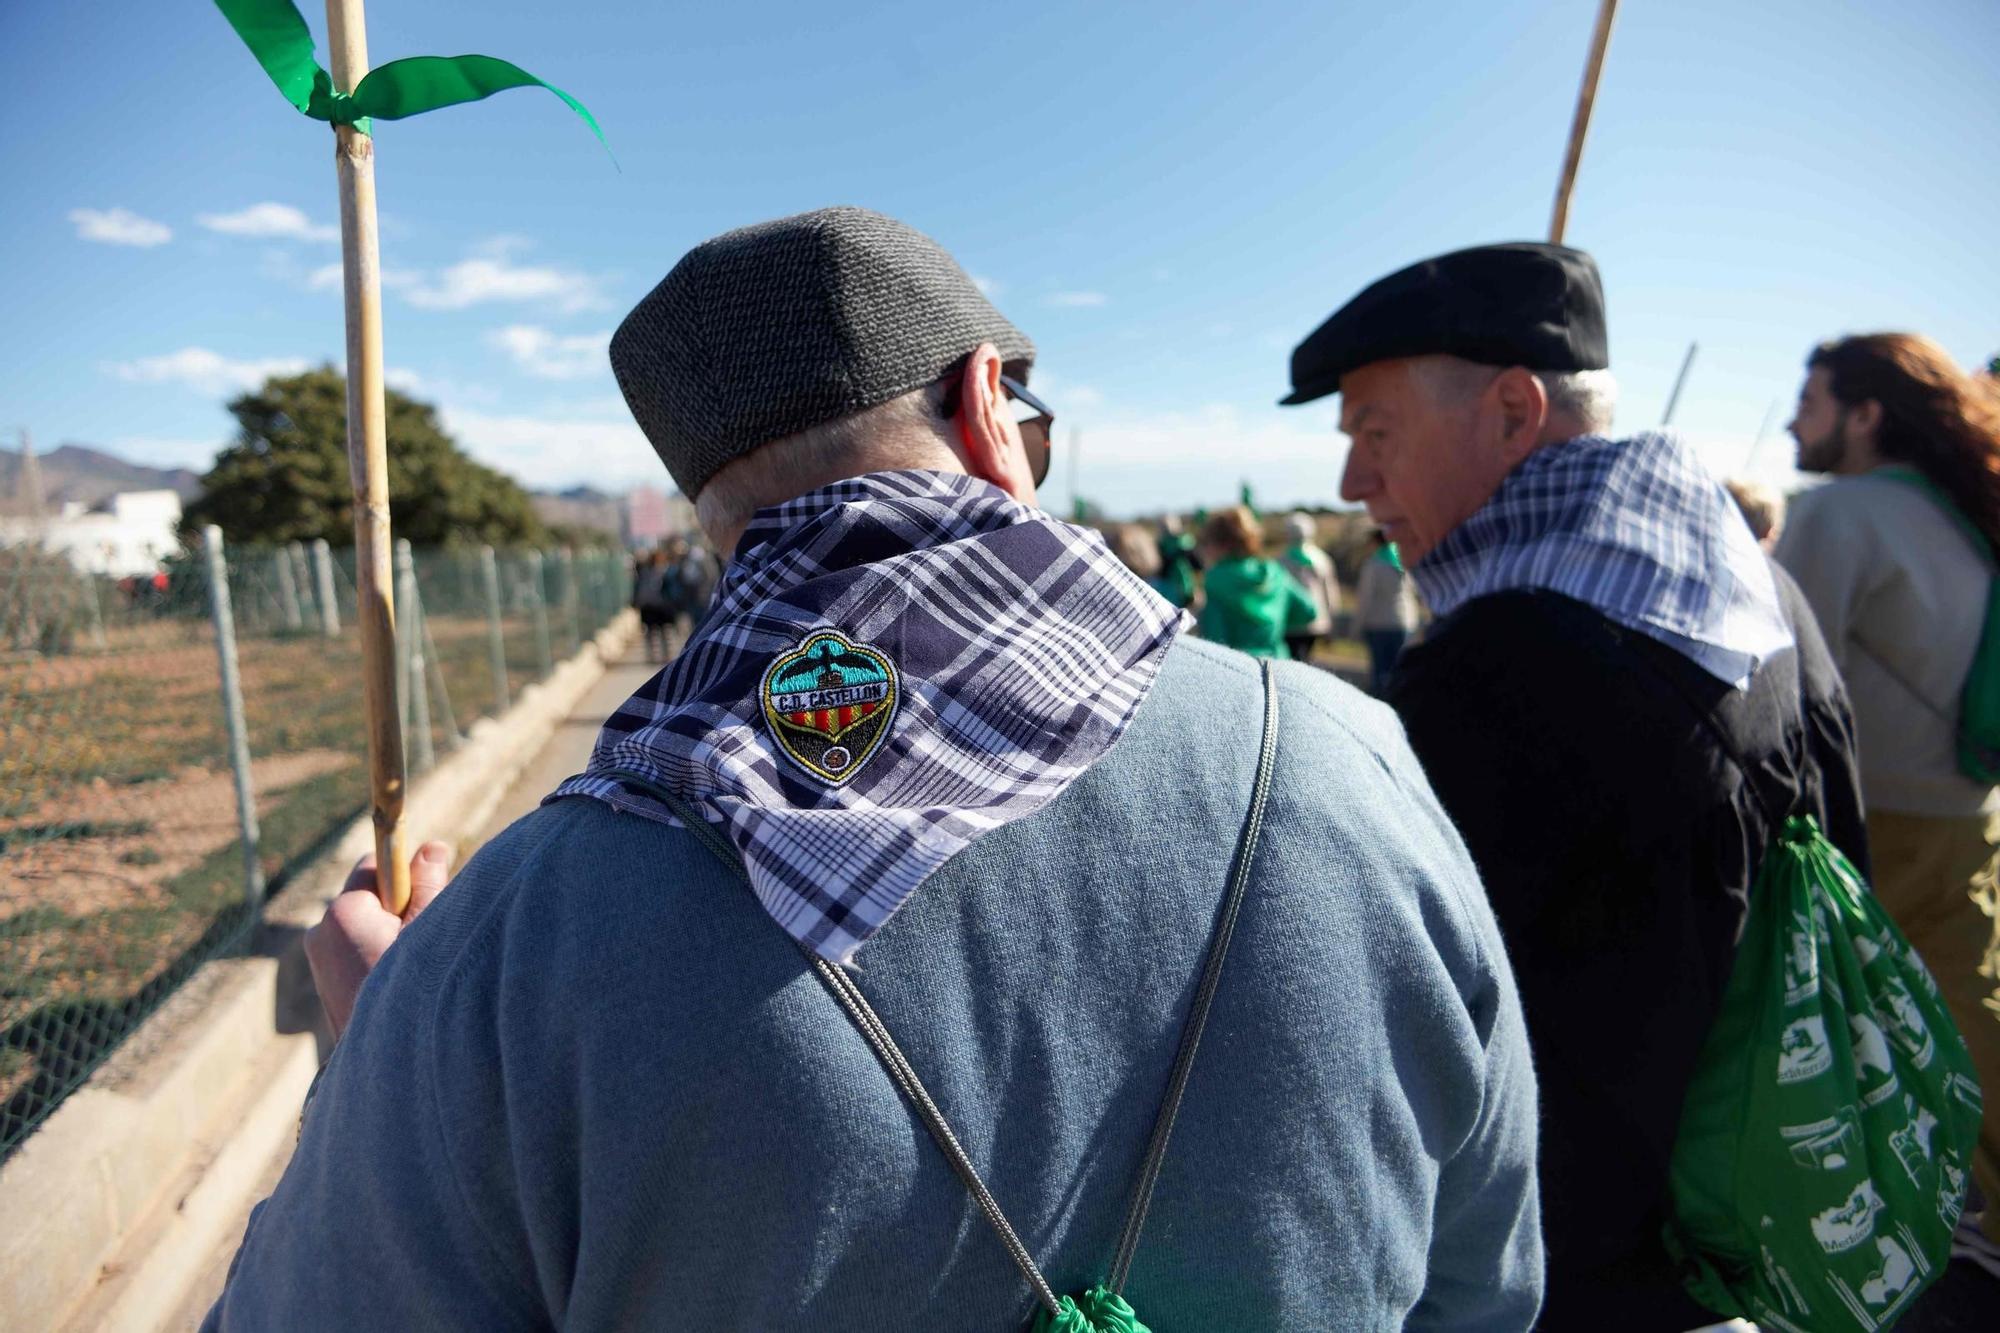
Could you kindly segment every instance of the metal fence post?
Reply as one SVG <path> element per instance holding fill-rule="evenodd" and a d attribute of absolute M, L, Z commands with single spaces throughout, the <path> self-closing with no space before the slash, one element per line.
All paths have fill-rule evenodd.
<path fill-rule="evenodd" d="M 311 545 L 322 631 L 326 637 L 337 637 L 340 632 L 339 612 L 335 596 L 332 559 L 329 545 L 325 538 L 318 538 Z"/>
<path fill-rule="evenodd" d="M 510 705 L 496 554 L 491 546 L 482 546 L 480 552 L 481 572 L 487 610 L 490 664 L 494 682 L 495 716 L 505 713 Z"/>
<path fill-rule="evenodd" d="M 294 581 L 288 550 L 280 546 L 272 552 L 272 561 L 279 592 L 280 605 L 286 627 L 291 632 L 303 629 L 303 620 L 298 589 Z"/>
<path fill-rule="evenodd" d="M 306 573 L 306 544 L 302 542 L 285 542 L 284 547 L 284 564 L 292 573 L 292 596 L 298 597 L 298 607 L 306 618 L 311 618 L 318 609 L 312 601 L 312 574 Z"/>
<path fill-rule="evenodd" d="M 530 551 L 526 558 L 533 596 L 532 610 L 539 668 L 539 679 L 546 679 L 553 670 L 550 639 L 544 592 L 544 555 L 538 551 Z"/>
<path fill-rule="evenodd" d="M 419 634 L 417 645 L 422 655 L 421 661 L 428 665 L 431 679 L 437 688 L 439 714 L 449 747 L 456 750 L 464 741 L 457 725 L 450 698 L 449 685 L 444 668 L 444 660 L 429 626 L 420 588 L 415 588 L 411 604 L 417 623 Z"/>
<path fill-rule="evenodd" d="M 222 694 L 244 860 L 244 895 L 253 912 L 261 902 L 265 886 L 261 867 L 259 838 L 231 602 L 221 529 L 209 524 L 203 531 Z"/>
<path fill-rule="evenodd" d="M 580 647 L 581 639 L 578 615 L 578 603 L 574 550 L 566 546 L 558 552 L 559 564 L 563 579 L 563 606 L 568 633 L 568 651 L 573 655 Z"/>
<path fill-rule="evenodd" d="M 108 643 L 103 621 L 97 573 L 86 571 L 83 575 L 91 621 L 91 638 L 93 647 L 99 651 L 108 651 Z"/>
<path fill-rule="evenodd" d="M 400 709 L 411 752 L 411 766 L 421 772 L 435 767 L 420 611 L 418 607 L 413 554 L 408 539 L 397 539 L 395 546 L 397 628 L 400 665 L 399 678 Z"/>

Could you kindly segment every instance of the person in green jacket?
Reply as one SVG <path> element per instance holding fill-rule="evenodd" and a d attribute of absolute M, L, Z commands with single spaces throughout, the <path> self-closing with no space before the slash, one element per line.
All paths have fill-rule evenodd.
<path fill-rule="evenodd" d="M 1238 505 L 1214 513 L 1201 530 L 1200 547 L 1208 571 L 1204 580 L 1205 602 L 1198 621 L 1202 636 L 1258 657 L 1289 659 L 1285 636 L 1302 633 L 1317 618 L 1317 607 L 1308 593 L 1279 562 L 1262 557 L 1262 528 L 1247 507 Z"/>
<path fill-rule="evenodd" d="M 1148 577 L 1148 582 L 1176 607 L 1187 608 L 1193 605 L 1197 591 L 1195 542 L 1182 531 L 1180 515 L 1169 513 L 1161 518 L 1158 544 L 1161 566 L 1156 575 Z"/>

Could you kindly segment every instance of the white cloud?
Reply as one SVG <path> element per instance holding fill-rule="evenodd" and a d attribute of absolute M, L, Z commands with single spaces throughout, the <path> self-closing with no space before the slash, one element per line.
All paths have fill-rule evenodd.
<path fill-rule="evenodd" d="M 1102 307 L 1107 304 L 1108 298 L 1104 293 L 1093 291 L 1067 291 L 1055 293 L 1047 298 L 1047 304 L 1058 307 L 1075 308 Z"/>
<path fill-rule="evenodd" d="M 166 225 L 143 217 L 122 208 L 103 210 L 77 208 L 68 213 L 68 219 L 74 224 L 81 239 L 100 243 L 148 248 L 166 243 L 172 238 L 172 230 Z"/>
<path fill-rule="evenodd" d="M 225 442 L 220 439 L 200 439 L 152 436 L 118 436 L 109 441 L 106 448 L 111 454 L 131 462 L 158 467 L 185 467 L 197 471 L 205 471 Z"/>
<path fill-rule="evenodd" d="M 540 416 L 475 413 L 447 407 L 443 413 L 445 428 L 478 460 L 504 470 L 536 488 L 556 488 L 583 483 L 613 489 L 641 483 L 661 484 L 666 480 L 662 465 L 631 417 L 583 411 Z"/>
<path fill-rule="evenodd" d="M 1102 407 L 1106 401 L 1101 391 L 1086 385 L 1079 385 L 1064 391 L 1062 398 L 1062 406 L 1075 409 Z"/>
<path fill-rule="evenodd" d="M 533 377 L 556 380 L 580 379 L 599 375 L 606 371 L 610 331 L 577 335 L 559 335 L 543 327 L 517 324 L 504 327 L 488 335 L 489 342 L 507 352 L 517 365 Z"/>
<path fill-rule="evenodd" d="M 471 253 L 478 257 L 505 260 L 532 249 L 534 245 L 532 238 L 516 233 L 501 233 L 482 239 L 472 247 Z"/>
<path fill-rule="evenodd" d="M 288 205 L 267 201 L 251 205 L 235 213 L 198 215 L 197 221 L 204 227 L 223 234 L 257 238 L 277 238 L 319 242 L 338 242 L 340 234 L 336 226 L 313 224 L 303 211 Z"/>
<path fill-rule="evenodd" d="M 331 263 L 314 268 L 304 279 L 304 286 L 310 291 L 341 291 L 344 281 L 344 272 L 342 263 Z M 379 282 L 382 289 L 393 291 L 410 289 L 424 281 L 424 276 L 414 270 L 384 269 L 379 272 Z"/>
<path fill-rule="evenodd" d="M 110 373 L 123 380 L 139 383 L 178 383 L 205 393 L 220 393 L 255 389 L 269 376 L 298 374 L 308 368 L 308 362 L 301 358 L 274 358 L 255 360 L 232 360 L 206 348 L 188 347 L 170 354 L 113 364 L 108 367 Z"/>
<path fill-rule="evenodd" d="M 564 312 L 603 308 L 607 304 L 597 289 L 596 280 L 582 274 L 553 268 L 512 265 L 503 259 L 473 257 L 445 269 L 439 274 L 408 283 L 405 294 L 409 302 L 422 308 L 453 310 L 494 301 L 545 301 Z"/>
<path fill-rule="evenodd" d="M 406 394 L 413 394 L 424 390 L 427 383 L 423 377 L 413 370 L 391 367 L 384 372 L 384 382 L 388 386 Z"/>
<path fill-rule="evenodd" d="M 972 281 L 979 291 L 990 299 L 998 297 L 1002 290 L 1002 286 L 997 280 L 973 274 Z"/>

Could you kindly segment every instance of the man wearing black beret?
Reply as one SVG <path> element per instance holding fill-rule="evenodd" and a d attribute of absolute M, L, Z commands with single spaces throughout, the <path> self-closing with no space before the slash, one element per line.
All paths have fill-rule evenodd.
<path fill-rule="evenodd" d="M 1669 1161 L 1684 1092 L 1721 998 L 1774 812 L 1812 812 L 1855 863 L 1866 866 L 1851 720 L 1840 680 L 1798 589 L 1764 557 L 1724 489 L 1675 437 L 1610 437 L 1613 398 L 1602 287 L 1594 260 L 1574 248 L 1528 243 L 1478 247 L 1429 259 L 1374 283 L 1341 308 L 1294 350 L 1290 404 L 1341 394 L 1340 426 L 1351 442 L 1341 487 L 1392 539 L 1437 618 L 1421 645 L 1403 655 L 1385 696 L 1479 866 L 1519 977 L 1542 1089 L 1541 1177 L 1549 1279 L 1542 1329 L 1681 1330 L 1715 1318 L 1686 1296 L 1660 1239 Z"/>
<path fill-rule="evenodd" d="M 608 720 L 589 767 L 485 848 L 380 957 L 305 1117 L 297 1158 L 253 1223 L 212 1325 L 239 1328 L 697 1329 L 853 1333 L 903 1326 L 966 1333 L 1133 1327 L 1124 1298 L 1156 1332 L 1404 1328 L 1514 1333 L 1532 1324 L 1542 1276 L 1533 1174 L 1534 1080 L 1506 954 L 1470 863 L 1386 710 L 1302 663 L 1259 664 L 1184 632 L 1189 622 L 1085 531 L 1034 506 L 1049 455 L 1049 412 L 1025 386 L 1035 349 L 932 239 L 879 213 L 836 207 L 732 231 L 693 248 L 618 328 L 610 356 L 628 405 L 730 564 L 686 650 Z M 395 930 L 359 892 L 316 934 L 315 975 L 337 983 L 343 936 Z"/>

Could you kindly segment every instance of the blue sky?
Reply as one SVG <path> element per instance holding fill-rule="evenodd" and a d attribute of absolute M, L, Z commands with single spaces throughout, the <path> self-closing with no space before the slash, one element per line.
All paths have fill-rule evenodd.
<path fill-rule="evenodd" d="M 665 476 L 625 412 L 601 353 L 611 327 L 692 243 L 736 225 L 830 203 L 860 203 L 902 217 L 943 241 L 1041 347 L 1036 383 L 1060 413 L 1059 451 L 1081 430 L 1081 490 L 1118 514 L 1222 500 L 1246 477 L 1265 503 L 1332 501 L 1343 451 L 1332 401 L 1281 411 L 1289 348 L 1357 288 L 1394 267 L 1463 244 L 1543 236 L 1596 0 L 971 6 L 590 0 L 373 0 L 368 17 L 372 58 L 479 51 L 512 59 L 585 100 L 603 123 L 622 172 L 554 98 L 525 90 L 378 129 L 388 363 L 396 381 L 434 402 L 467 449 L 536 485 L 624 485 Z M 1791 443 L 1781 432 L 1809 345 L 1844 330 L 1918 328 L 1969 363 L 2000 351 L 2000 11 L 1994 0 L 1626 0 L 1614 34 L 1569 228 L 1605 269 L 1623 429 L 1655 425 L 1689 340 L 1702 346 L 1676 421 L 1722 472 L 1741 472 L 1772 401 L 1780 410 L 1749 471 L 1786 481 Z M 143 461 L 203 467 L 231 432 L 223 400 L 267 372 L 338 357 L 342 342 L 329 131 L 292 111 L 206 0 L 119 6 L 15 0 L 0 6 L 0 68 L 12 96 L 1 127 L 0 431 L 28 424 L 41 444 L 92 442 Z M 1061 453 L 1046 498 L 1067 501 Z"/>

